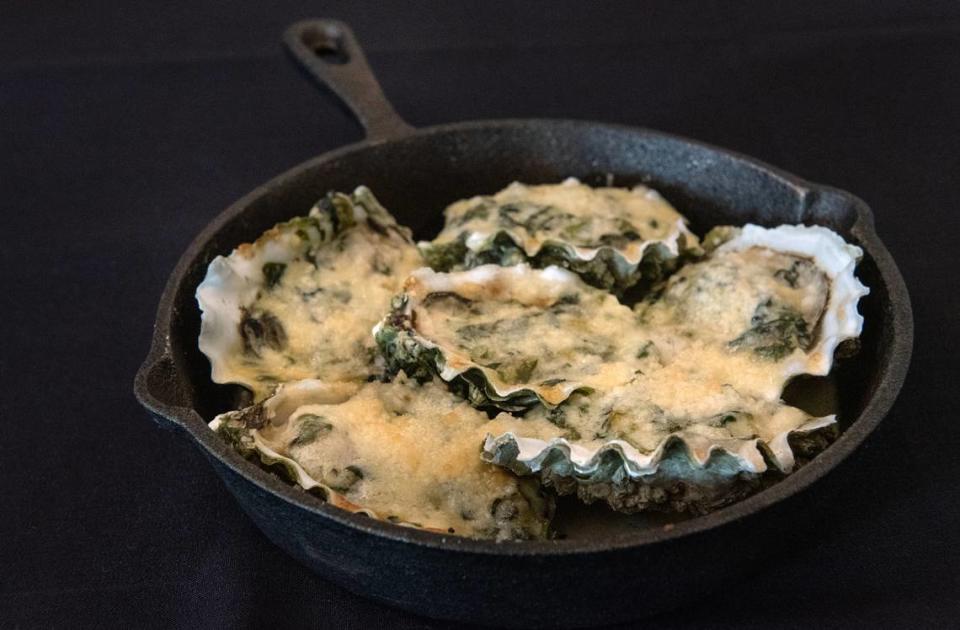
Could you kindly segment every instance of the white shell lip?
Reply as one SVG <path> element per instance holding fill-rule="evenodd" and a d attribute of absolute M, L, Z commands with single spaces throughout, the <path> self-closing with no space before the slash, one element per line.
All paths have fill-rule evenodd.
<path fill-rule="evenodd" d="M 577 477 L 588 478 L 597 473 L 606 453 L 613 452 L 622 463 L 621 469 L 633 480 L 656 473 L 668 446 L 678 440 L 683 442 L 692 465 L 705 468 L 714 452 L 721 451 L 733 457 L 746 473 L 761 473 L 768 470 L 761 447 L 781 472 L 789 473 L 795 465 L 795 458 L 788 442 L 790 434 L 811 432 L 836 424 L 835 414 L 812 419 L 800 426 L 783 432 L 764 442 L 756 438 L 749 440 L 713 440 L 681 432 L 668 436 L 652 452 L 644 454 L 623 440 L 611 440 L 593 449 L 558 437 L 548 441 L 520 436 L 510 432 L 498 436 L 488 435 L 483 446 L 483 457 L 492 462 L 503 449 L 516 449 L 516 455 L 499 465 L 518 464 L 532 474 L 550 466 L 550 455 L 558 452 L 563 462 L 570 462 Z M 833 355 L 838 343 L 861 335 L 864 320 L 857 310 L 858 300 L 870 292 L 853 274 L 863 251 L 858 247 L 847 243 L 835 232 L 820 226 L 785 225 L 771 229 L 747 223 L 735 237 L 721 245 L 717 251 L 738 251 L 758 246 L 811 259 L 830 279 L 831 292 L 820 323 L 820 335 L 815 346 L 805 354 L 798 353 L 784 366 L 786 378 L 800 374 L 827 375 L 832 365 Z"/>
<path fill-rule="evenodd" d="M 465 284 L 483 285 L 499 278 L 507 279 L 511 286 L 518 287 L 529 295 L 558 299 L 567 291 L 601 291 L 584 283 L 578 275 L 563 268 L 552 265 L 542 269 L 536 269 L 525 263 L 507 267 L 491 264 L 479 266 L 465 271 L 437 272 L 427 267 L 418 269 L 411 273 L 406 283 L 407 288 L 423 287 L 423 292 L 407 291 L 408 300 L 405 308 L 407 313 L 411 313 L 428 293 L 455 290 Z M 469 371 L 476 370 L 482 373 L 495 401 L 503 401 L 525 392 L 533 393 L 544 405 L 554 406 L 562 402 L 575 392 L 587 386 L 583 382 L 572 380 L 547 387 L 532 384 L 504 385 L 493 370 L 479 365 L 460 355 L 442 347 L 413 330 L 417 343 L 428 349 L 439 349 L 444 358 L 443 365 L 438 365 L 438 374 L 442 380 L 449 382 Z M 373 327 L 375 337 L 386 323 L 386 318 Z M 610 299 L 616 299 L 610 294 Z"/>
<path fill-rule="evenodd" d="M 746 224 L 737 235 L 717 248 L 717 252 L 736 251 L 759 247 L 809 258 L 830 279 L 830 295 L 819 324 L 819 332 L 816 344 L 801 356 L 798 352 L 785 364 L 783 373 L 786 378 L 801 374 L 826 376 L 832 367 L 834 351 L 841 342 L 861 336 L 864 320 L 857 308 L 860 298 L 869 294 L 869 290 L 854 274 L 856 266 L 863 254 L 862 249 L 849 243 L 830 229 L 820 226 L 782 225 L 771 229 L 752 224 Z"/>
<path fill-rule="evenodd" d="M 240 333 L 241 309 L 252 303 L 264 281 L 262 269 L 263 265 L 271 262 L 288 263 L 296 257 L 299 238 L 282 232 L 275 235 L 264 237 L 243 249 L 237 248 L 227 256 L 217 256 L 209 265 L 204 279 L 197 288 L 196 296 L 201 312 L 201 330 L 199 338 L 199 348 L 209 359 L 211 366 L 211 379 L 217 383 L 236 383 L 250 387 L 243 377 L 233 372 L 223 357 L 235 352 L 244 345 Z"/>
<path fill-rule="evenodd" d="M 549 297 L 558 298 L 566 291 L 572 289 L 581 289 L 584 285 L 577 275 L 563 268 L 552 265 L 542 269 L 535 269 L 525 262 L 511 266 L 501 266 L 493 264 L 482 265 L 465 271 L 445 272 L 437 272 L 427 267 L 420 268 L 410 273 L 408 284 L 418 283 L 429 288 L 430 292 L 441 291 L 451 291 L 462 283 L 479 284 L 488 283 L 498 277 L 506 277 L 512 282 L 527 280 L 533 280 L 538 283 L 538 288 L 550 290 L 540 294 Z"/>
<path fill-rule="evenodd" d="M 762 446 L 780 472 L 789 473 L 795 465 L 795 458 L 788 441 L 790 435 L 808 433 L 836 424 L 835 414 L 812 419 L 796 428 L 785 431 L 765 442 L 756 438 L 748 440 L 713 440 L 690 433 L 678 432 L 664 438 L 654 451 L 643 453 L 625 441 L 619 439 L 611 440 L 594 449 L 558 437 L 548 441 L 536 438 L 520 437 L 511 431 L 497 436 L 488 434 L 483 445 L 483 456 L 486 461 L 493 461 L 501 449 L 515 447 L 518 453 L 510 460 L 520 464 L 531 473 L 537 473 L 551 465 L 548 461 L 552 453 L 559 452 L 563 460 L 572 464 L 576 477 L 589 478 L 598 473 L 607 452 L 613 452 L 620 460 L 622 469 L 630 479 L 639 479 L 656 473 L 669 447 L 677 440 L 684 445 L 690 462 L 698 468 L 706 468 L 714 454 L 722 451 L 737 460 L 742 472 L 759 474 L 769 470 L 760 446 Z"/>

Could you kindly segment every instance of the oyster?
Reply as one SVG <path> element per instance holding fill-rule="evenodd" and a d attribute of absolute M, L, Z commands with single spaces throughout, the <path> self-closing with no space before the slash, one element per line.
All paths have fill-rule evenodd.
<path fill-rule="evenodd" d="M 404 284 L 404 293 L 394 299 L 391 312 L 375 327 L 374 334 L 389 367 L 420 378 L 430 378 L 436 373 L 475 405 L 517 411 L 541 403 L 551 407 L 563 402 L 575 390 L 608 389 L 633 377 L 633 361 L 645 340 L 636 334 L 636 315 L 608 293 L 585 284 L 575 274 L 555 266 L 540 270 L 521 264 L 510 267 L 487 265 L 460 272 L 438 273 L 426 268 L 415 271 Z"/>
<path fill-rule="evenodd" d="M 712 370 L 717 378 L 734 386 L 739 392 L 777 401 L 787 380 L 798 374 L 828 375 L 837 345 L 860 336 L 864 320 L 857 310 L 859 299 L 870 291 L 853 275 L 862 251 L 826 228 L 785 225 L 770 229 L 748 224 L 743 228 L 721 228 L 707 236 L 707 242 L 723 240 L 704 260 L 685 266 L 665 283 L 664 288 L 636 306 L 642 326 L 649 331 L 653 342 L 649 348 L 662 361 L 682 371 Z"/>
<path fill-rule="evenodd" d="M 419 243 L 425 259 L 434 270 L 444 271 L 487 264 L 510 265 L 525 261 L 539 268 L 555 265 L 570 269 L 592 285 L 620 293 L 641 281 L 654 282 L 676 267 L 678 256 L 698 248 L 697 238 L 687 229 L 685 219 L 654 190 L 641 186 L 632 189 L 612 188 L 591 188 L 570 177 L 561 184 L 530 186 L 514 183 L 492 196 L 479 196 L 456 202 L 445 209 L 446 225 L 434 241 Z"/>
<path fill-rule="evenodd" d="M 808 454 L 823 449 L 836 432 L 834 416 L 814 418 L 779 401 L 786 381 L 795 374 L 828 374 L 837 344 L 860 335 L 863 322 L 856 305 L 867 290 L 853 275 L 861 251 L 824 227 L 784 226 L 768 229 L 750 225 L 722 232 L 724 239 L 706 259 L 685 267 L 638 307 L 637 329 L 629 333 L 631 348 L 636 337 L 648 339 L 635 356 L 631 381 L 612 388 L 574 394 L 559 407 L 534 409 L 526 416 L 548 420 L 566 432 L 560 437 L 549 437 L 521 425 L 516 432 L 488 436 L 484 446 L 485 459 L 521 474 L 535 473 L 562 492 L 577 492 L 584 500 L 604 499 L 616 509 L 630 511 L 666 504 L 677 510 L 707 511 L 757 489 L 770 462 L 779 473 L 789 473 L 795 465 L 794 447 Z"/>
<path fill-rule="evenodd" d="M 835 351 L 840 343 L 860 337 L 864 321 L 857 309 L 859 299 L 869 294 L 869 290 L 855 275 L 855 269 L 863 254 L 859 247 L 847 243 L 835 232 L 820 226 L 785 225 L 769 229 L 750 224 L 740 228 L 727 228 L 725 240 L 711 257 L 716 260 L 726 256 L 748 258 L 754 251 L 768 256 L 767 267 L 776 283 L 767 290 L 774 303 L 758 298 L 748 329 L 728 343 L 733 347 L 750 349 L 758 356 L 778 361 L 783 359 L 782 367 L 784 379 L 798 374 L 827 375 L 831 369 Z M 783 286 L 795 290 L 792 303 L 787 297 L 780 306 L 800 314 L 806 323 L 806 330 L 791 328 L 787 318 L 776 315 L 776 298 L 784 295 Z M 778 268 L 771 269 L 773 261 L 779 262 Z M 728 302 L 732 296 L 725 292 L 724 297 Z M 753 292 L 758 295 L 760 291 L 755 285 Z"/>
<path fill-rule="evenodd" d="M 516 540 L 547 537 L 553 502 L 532 478 L 522 479 L 481 461 L 477 449 L 488 426 L 506 428 L 518 421 L 509 416 L 492 421 L 437 383 L 416 384 L 401 374 L 394 382 L 326 383 L 314 379 L 280 385 L 273 396 L 251 407 L 220 415 L 209 425 L 248 458 L 258 458 L 265 466 L 274 467 L 303 488 L 318 494 L 333 505 L 379 519 L 450 534 L 499 540 Z"/>
<path fill-rule="evenodd" d="M 202 313 L 199 347 L 210 360 L 214 383 L 238 383 L 252 390 L 257 401 L 268 395 L 278 383 L 321 376 L 327 381 L 360 380 L 377 371 L 377 356 L 370 329 L 384 313 L 408 272 L 423 264 L 406 228 L 400 226 L 365 187 L 360 187 L 351 195 L 328 193 L 308 214 L 274 226 L 253 243 L 239 246 L 228 256 L 215 257 L 196 293 Z"/>

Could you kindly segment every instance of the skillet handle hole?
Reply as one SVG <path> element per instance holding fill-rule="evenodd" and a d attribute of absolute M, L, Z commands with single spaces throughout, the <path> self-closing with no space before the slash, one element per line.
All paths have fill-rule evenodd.
<path fill-rule="evenodd" d="M 350 57 L 344 47 L 342 33 L 336 28 L 312 28 L 303 32 L 301 40 L 319 59 L 329 64 L 342 65 L 350 62 Z"/>

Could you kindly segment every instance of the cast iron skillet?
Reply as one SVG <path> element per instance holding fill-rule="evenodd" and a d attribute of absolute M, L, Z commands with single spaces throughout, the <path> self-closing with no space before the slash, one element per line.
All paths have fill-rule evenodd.
<path fill-rule="evenodd" d="M 472 622 L 518 626 L 578 626 L 638 618 L 673 608 L 778 560 L 776 554 L 815 537 L 818 528 L 829 526 L 832 487 L 829 480 L 801 493 L 847 457 L 870 434 L 890 408 L 904 380 L 912 347 L 912 317 L 908 294 L 895 263 L 875 233 L 871 212 L 864 202 L 845 192 L 810 183 L 742 155 L 650 130 L 579 121 L 534 119 L 466 122 L 414 130 L 388 105 L 351 32 L 344 24 L 326 19 L 296 23 L 285 34 L 286 47 L 311 77 L 332 89 L 366 127 L 367 139 L 304 162 L 254 190 L 220 214 L 189 246 L 172 274 L 160 301 L 152 347 L 135 380 L 135 395 L 160 423 L 194 439 L 246 512 L 275 544 L 321 575 L 359 593 L 424 615 Z M 573 175 L 589 183 L 648 184 L 660 190 L 691 222 L 698 233 L 715 224 L 823 224 L 865 250 L 858 274 L 872 292 L 859 306 L 866 320 L 860 355 L 838 365 L 830 379 L 807 379 L 793 388 L 831 396 L 843 422 L 844 434 L 811 463 L 763 492 L 707 516 L 683 520 L 616 515 L 603 508 L 562 502 L 559 528 L 566 537 L 555 541 L 501 544 L 437 535 L 343 513 L 242 459 L 209 430 L 206 423 L 216 414 L 245 402 L 241 388 L 213 385 L 207 360 L 198 350 L 199 313 L 194 294 L 211 258 L 255 237 L 275 223 L 304 212 L 329 189 L 348 191 L 363 183 L 419 237 L 430 237 L 440 228 L 442 207 L 457 198 L 499 190 L 511 181 L 554 182 Z"/>

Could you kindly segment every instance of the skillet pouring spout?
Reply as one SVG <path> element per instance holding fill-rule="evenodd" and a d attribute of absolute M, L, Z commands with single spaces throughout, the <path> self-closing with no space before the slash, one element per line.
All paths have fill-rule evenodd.
<path fill-rule="evenodd" d="M 201 451 L 238 502 L 269 539 L 313 571 L 361 595 L 427 616 L 464 622 L 517 627 L 575 627 L 627 621 L 668 611 L 723 588 L 735 588 L 739 579 L 763 569 L 773 571 L 793 547 L 808 544 L 850 505 L 852 489 L 837 481 L 843 472 L 827 475 L 845 460 L 856 466 L 855 450 L 887 415 L 904 380 L 911 355 L 913 328 L 909 296 L 897 266 L 877 235 L 867 204 L 848 193 L 810 182 L 746 156 L 695 141 L 646 129 L 582 121 L 537 119 L 478 121 L 412 129 L 388 103 L 349 27 L 334 20 L 308 20 L 291 25 L 283 37 L 288 52 L 313 81 L 333 91 L 366 129 L 367 139 L 302 162 L 250 192 L 215 217 L 185 251 L 169 279 L 159 305 L 151 350 L 135 380 L 135 395 L 159 423 L 190 439 Z M 682 520 L 645 515 L 629 516 L 561 499 L 558 540 L 509 543 L 474 540 L 406 528 L 337 509 L 244 459 L 206 426 L 216 414 L 243 406 L 250 395 L 238 387 L 213 384 L 207 359 L 199 350 L 200 313 L 194 296 L 211 260 L 309 208 L 329 190 L 348 191 L 365 184 L 418 238 L 431 238 L 441 228 L 443 207 L 455 200 L 499 190 L 512 182 L 555 183 L 572 175 L 590 184 L 647 185 L 661 192 L 700 234 L 716 224 L 802 224 L 827 226 L 865 251 L 857 275 L 871 291 L 859 304 L 865 323 L 859 354 L 837 365 L 828 383 L 843 432 L 835 442 L 801 469 L 753 496 L 704 516 Z"/>

